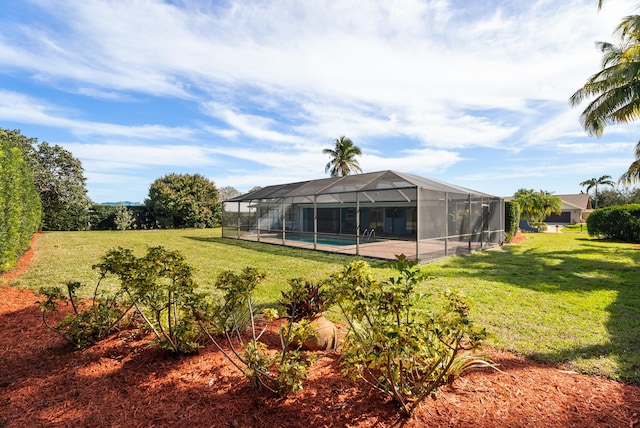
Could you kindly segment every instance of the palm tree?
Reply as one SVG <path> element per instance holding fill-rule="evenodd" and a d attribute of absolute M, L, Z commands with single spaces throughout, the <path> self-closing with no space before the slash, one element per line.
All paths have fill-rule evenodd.
<path fill-rule="evenodd" d="M 529 220 L 533 220 L 535 214 L 536 208 L 536 204 L 535 197 L 533 189 L 519 189 L 514 195 L 514 200 L 516 200 L 521 210 L 521 217 Z"/>
<path fill-rule="evenodd" d="M 588 193 L 593 188 L 595 188 L 594 203 L 594 208 L 597 208 L 598 198 L 598 186 L 606 185 L 613 186 L 616 184 L 612 181 L 610 175 L 604 175 L 598 178 L 593 178 L 584 181 L 580 183 L 580 186 L 587 186 L 586 192 Z"/>
<path fill-rule="evenodd" d="M 555 196 L 551 192 L 543 190 L 539 190 L 538 196 L 540 207 L 540 211 L 542 215 L 541 221 L 548 217 L 552 214 L 562 214 L 562 201 L 559 197 Z"/>
<path fill-rule="evenodd" d="M 598 42 L 597 45 L 603 53 L 602 70 L 590 77 L 582 88 L 575 92 L 568 101 L 575 107 L 588 97 L 595 97 L 587 106 L 581 116 L 581 122 L 587 132 L 597 137 L 601 136 L 607 124 L 628 123 L 640 118 L 640 15 L 632 15 L 624 18 L 615 31 L 620 35 L 621 44 L 617 46 L 607 42 Z M 636 160 L 619 180 L 631 183 L 640 179 L 640 164 L 640 140 L 636 146 Z"/>
<path fill-rule="evenodd" d="M 542 190 L 536 192 L 532 189 L 520 189 L 514 194 L 514 198 L 518 203 L 521 209 L 521 217 L 531 221 L 542 221 L 547 217 L 553 213 L 560 215 L 562 202 L 557 196 L 553 196 L 551 192 Z"/>
<path fill-rule="evenodd" d="M 626 184 L 631 184 L 640 181 L 640 142 L 636 145 L 635 154 L 636 160 L 632 163 L 627 171 L 620 177 L 619 182 Z"/>
<path fill-rule="evenodd" d="M 363 172 L 358 162 L 355 157 L 362 154 L 360 148 L 354 145 L 351 139 L 344 136 L 342 136 L 335 140 L 335 146 L 333 149 L 329 148 L 323 150 L 323 154 L 328 154 L 332 157 L 325 167 L 325 172 L 331 171 L 331 177 L 337 177 L 350 175 L 353 172 Z"/>

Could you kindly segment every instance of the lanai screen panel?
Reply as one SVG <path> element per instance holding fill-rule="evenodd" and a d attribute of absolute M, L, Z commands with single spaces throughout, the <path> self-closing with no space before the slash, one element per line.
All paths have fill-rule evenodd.
<path fill-rule="evenodd" d="M 226 200 L 222 205 L 223 209 L 222 218 L 222 236 L 228 238 L 241 238 L 249 232 L 256 219 L 256 207 L 249 201 L 227 202 Z"/>
<path fill-rule="evenodd" d="M 436 259 L 445 255 L 447 226 L 446 221 L 446 192 L 422 188 L 420 192 L 418 211 L 418 245 L 419 251 L 418 258 L 424 261 Z"/>

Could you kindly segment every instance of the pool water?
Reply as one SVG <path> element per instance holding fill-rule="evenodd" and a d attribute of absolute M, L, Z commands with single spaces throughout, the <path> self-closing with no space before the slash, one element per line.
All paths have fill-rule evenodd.
<path fill-rule="evenodd" d="M 338 236 L 318 236 L 316 241 L 318 245 L 337 246 L 341 246 L 356 245 L 356 237 Z M 296 242 L 314 243 L 313 235 L 295 235 L 287 234 L 285 236 L 285 240 L 298 241 Z M 367 243 L 375 241 L 375 238 L 371 239 L 367 238 L 361 238 L 361 244 Z"/>

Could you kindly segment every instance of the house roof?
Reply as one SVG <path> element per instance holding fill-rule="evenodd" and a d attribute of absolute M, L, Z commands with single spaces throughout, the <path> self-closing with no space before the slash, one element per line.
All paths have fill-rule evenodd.
<path fill-rule="evenodd" d="M 584 210 L 591 209 L 590 198 L 588 194 L 568 194 L 566 195 L 553 195 L 560 198 L 563 202 L 562 209 L 577 209 Z"/>
<path fill-rule="evenodd" d="M 572 194 L 556 195 L 552 195 L 560 198 L 562 202 L 561 209 L 564 210 L 590 210 L 591 208 L 590 198 L 588 194 Z M 505 197 L 504 200 L 506 201 L 510 201 L 514 199 L 513 197 Z"/>
<path fill-rule="evenodd" d="M 292 183 L 268 186 L 252 192 L 226 200 L 230 202 L 264 199 L 276 199 L 290 197 L 307 197 L 317 195 L 333 195 L 337 194 L 369 191 L 394 190 L 413 188 L 418 188 L 436 191 L 466 194 L 489 197 L 496 197 L 490 195 L 441 181 L 401 172 L 388 170 L 384 171 L 351 175 L 346 176 L 304 181 Z"/>

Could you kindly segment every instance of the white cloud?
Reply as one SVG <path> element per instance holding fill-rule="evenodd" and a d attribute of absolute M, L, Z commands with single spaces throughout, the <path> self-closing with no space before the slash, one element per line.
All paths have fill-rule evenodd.
<path fill-rule="evenodd" d="M 204 147 L 174 144 L 150 146 L 146 145 L 94 144 L 71 143 L 65 143 L 64 148 L 70 151 L 77 157 L 83 160 L 84 164 L 91 165 L 92 169 L 103 171 L 134 167 L 141 168 L 152 166 L 197 167 L 210 167 L 219 163 L 212 155 L 212 151 Z"/>
<path fill-rule="evenodd" d="M 239 114 L 224 106 L 214 103 L 206 103 L 203 107 L 204 113 L 221 120 L 228 124 L 234 130 L 248 137 L 265 141 L 290 142 L 294 142 L 298 139 L 295 137 L 271 130 L 278 123 L 273 119 L 255 115 Z"/>
<path fill-rule="evenodd" d="M 184 127 L 174 128 L 156 124 L 152 124 L 137 126 L 128 126 L 116 124 L 80 120 L 73 117 L 80 115 L 81 111 L 71 111 L 45 101 L 19 93 L 0 89 L 0 120 L 50 126 L 57 128 L 65 128 L 75 135 L 94 136 L 108 136 L 154 140 L 152 139 L 160 139 L 186 140 L 191 138 L 194 131 Z"/>
<path fill-rule="evenodd" d="M 556 149 L 563 153 L 572 154 L 601 154 L 599 153 L 610 155 L 614 153 L 619 154 L 632 154 L 635 144 L 631 143 L 617 142 L 593 141 L 595 142 L 585 143 L 584 142 L 569 144 L 561 143 L 556 146 Z"/>

